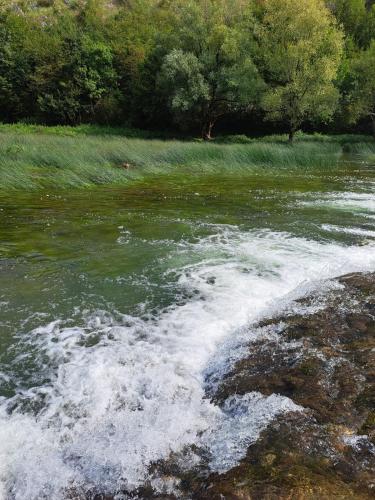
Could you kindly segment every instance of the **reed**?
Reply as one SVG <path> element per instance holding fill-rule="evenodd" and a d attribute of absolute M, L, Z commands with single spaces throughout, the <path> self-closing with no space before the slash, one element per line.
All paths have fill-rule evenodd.
<path fill-rule="evenodd" d="M 296 170 L 315 168 L 327 169 L 336 165 L 342 155 L 343 145 L 350 141 L 350 136 L 320 137 L 300 135 L 293 145 L 288 144 L 283 136 L 275 136 L 261 139 L 229 138 L 207 143 L 194 140 L 187 141 L 167 139 L 143 138 L 137 136 L 137 131 L 127 133 L 127 129 L 112 129 L 88 126 L 82 127 L 55 127 L 51 128 L 29 125 L 1 125 L 0 130 L 0 190 L 20 189 L 25 190 L 82 187 L 125 184 L 147 176 L 160 176 L 178 172 L 189 175 L 219 174 L 240 175 L 261 168 L 277 171 L 281 169 Z M 357 154 L 375 152 L 369 142 L 356 142 L 354 138 L 350 143 L 350 150 Z M 124 163 L 131 165 L 128 169 L 123 168 Z"/>

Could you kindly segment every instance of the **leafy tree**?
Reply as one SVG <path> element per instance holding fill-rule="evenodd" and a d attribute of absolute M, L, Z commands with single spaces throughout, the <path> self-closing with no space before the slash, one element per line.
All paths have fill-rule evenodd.
<path fill-rule="evenodd" d="M 38 95 L 37 100 L 40 114 L 46 120 L 51 122 L 75 124 L 95 117 L 95 111 L 101 100 L 108 96 L 115 86 L 116 76 L 113 66 L 113 56 L 110 48 L 105 42 L 93 39 L 89 35 L 80 33 L 75 26 L 72 31 L 58 37 L 39 61 L 34 75 L 32 79 L 34 92 Z"/>
<path fill-rule="evenodd" d="M 32 34 L 28 28 L 27 21 L 23 18 L 8 12 L 3 14 L 0 18 L 0 119 L 6 121 L 11 121 L 22 118 L 26 115 L 33 115 L 33 102 L 30 92 L 30 78 L 34 69 L 34 61 L 31 53 L 27 50 L 27 46 L 30 42 L 32 38 Z"/>
<path fill-rule="evenodd" d="M 261 80 L 251 57 L 251 18 L 244 2 L 240 0 L 195 0 L 176 4 L 174 8 L 175 18 L 175 26 L 172 34 L 174 48 L 165 56 L 159 76 L 159 87 L 168 98 L 168 104 L 177 122 L 185 127 L 194 124 L 200 125 L 203 139 L 210 139 L 214 125 L 219 118 L 229 113 L 248 109 L 257 99 L 261 85 Z"/>
<path fill-rule="evenodd" d="M 361 42 L 363 27 L 367 12 L 365 2 L 365 0 L 333 0 L 327 3 L 333 13 L 338 21 L 343 27 L 346 33 L 346 37 L 351 39 L 359 45 Z"/>
<path fill-rule="evenodd" d="M 348 97 L 348 108 L 351 122 L 355 123 L 361 118 L 371 118 L 374 140 L 375 138 L 375 39 L 368 49 L 362 52 L 352 61 L 351 74 L 351 88 Z"/>
<path fill-rule="evenodd" d="M 123 0 L 122 4 L 117 13 L 108 19 L 107 28 L 107 38 L 112 48 L 114 59 L 114 66 L 118 76 L 118 88 L 121 93 L 120 106 L 122 110 L 124 119 L 142 127 L 155 125 L 159 127 L 161 116 L 166 110 L 166 104 L 156 90 L 156 78 L 168 45 L 164 33 L 169 32 L 172 15 L 168 1 L 152 0 Z"/>
<path fill-rule="evenodd" d="M 259 37 L 259 60 L 269 87 L 263 98 L 262 104 L 268 119 L 276 121 L 282 120 L 287 122 L 289 129 L 289 137 L 291 142 L 295 133 L 305 120 L 329 120 L 334 112 L 338 98 L 338 92 L 334 85 L 334 81 L 337 75 L 343 48 L 343 37 L 332 16 L 325 6 L 322 0 L 284 0 L 281 9 L 280 0 L 264 0 Z"/>
<path fill-rule="evenodd" d="M 110 47 L 105 40 L 105 24 L 106 20 L 99 1 L 91 1 L 72 7 L 72 3 L 56 0 L 50 4 L 43 2 L 37 5 L 29 0 L 25 0 L 14 6 L 11 1 L 3 9 L 0 29 L 0 118 L 7 121 L 28 118 L 40 118 L 43 122 L 56 123 L 76 123 L 82 120 L 94 120 L 100 106 L 116 89 L 116 76 L 113 66 L 113 55 Z"/>
<path fill-rule="evenodd" d="M 0 121 L 36 120 L 46 123 L 76 123 L 83 121 L 132 124 L 141 127 L 161 127 L 174 121 L 187 131 L 200 128 L 203 138 L 209 139 L 216 122 L 228 113 L 235 118 L 261 104 L 269 120 L 288 122 L 291 137 L 304 121 L 329 120 L 336 105 L 339 88 L 342 97 L 334 117 L 341 127 L 347 117 L 352 124 L 372 113 L 371 87 L 373 79 L 372 43 L 375 37 L 375 0 L 62 0 L 0 0 Z M 345 42 L 343 47 L 342 35 L 335 24 L 334 17 L 345 32 Z"/>
<path fill-rule="evenodd" d="M 358 56 L 362 49 L 368 48 L 371 43 L 371 39 L 375 36 L 375 8 L 371 8 L 371 3 L 364 0 L 329 0 L 327 5 L 336 18 L 339 24 L 343 27 L 345 35 L 344 40 L 344 50 L 336 82 L 338 88 L 341 96 L 340 103 L 335 114 L 335 118 L 336 124 L 340 127 L 353 124 L 353 115 L 350 111 L 348 104 L 349 95 L 352 90 L 352 86 L 356 76 L 352 74 L 353 68 L 353 62 Z"/>
<path fill-rule="evenodd" d="M 346 36 L 346 40 L 349 45 L 352 41 L 357 46 L 361 48 L 368 48 L 372 40 L 375 36 L 375 7 L 374 2 L 368 2 L 365 0 L 330 0 L 327 4 L 335 16 L 339 23 L 343 26 Z"/>

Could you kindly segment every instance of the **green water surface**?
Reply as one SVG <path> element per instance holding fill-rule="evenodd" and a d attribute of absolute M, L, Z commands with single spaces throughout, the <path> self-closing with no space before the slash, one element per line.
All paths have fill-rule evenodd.
<path fill-rule="evenodd" d="M 364 245 L 375 236 L 374 202 L 375 168 L 369 163 L 347 159 L 329 168 L 281 170 L 259 168 L 247 173 L 186 175 L 182 171 L 164 176 L 150 176 L 123 187 L 103 187 L 87 190 L 74 190 L 2 193 L 0 197 L 0 362 L 5 368 L 19 352 L 16 340 L 31 329 L 59 318 L 74 317 L 78 307 L 76 323 L 84 322 L 82 312 L 97 309 L 116 311 L 142 317 L 151 317 L 170 304 L 188 300 L 178 287 L 176 270 L 203 258 L 199 251 L 189 252 L 189 244 L 216 233 L 218 225 L 231 225 L 243 231 L 262 230 L 285 232 L 291 235 L 319 241 L 336 241 L 346 245 Z M 12 394 L 12 382 L 0 383 L 0 395 Z M 18 370 L 28 372 L 28 368 L 21 366 Z M 341 205 L 337 200 L 350 200 Z"/>

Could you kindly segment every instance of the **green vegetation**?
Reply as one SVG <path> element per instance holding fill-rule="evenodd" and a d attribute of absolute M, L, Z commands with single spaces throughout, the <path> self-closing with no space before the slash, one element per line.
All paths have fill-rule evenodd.
<path fill-rule="evenodd" d="M 196 122 L 204 139 L 210 139 L 214 123 L 221 117 L 229 113 L 248 109 L 255 104 L 263 86 L 263 82 L 251 57 L 254 41 L 248 30 L 254 25 L 248 3 L 243 5 L 239 2 L 187 2 L 186 5 L 181 5 L 173 27 L 173 41 L 172 46 L 176 47 L 164 57 L 159 77 L 159 85 L 162 91 L 169 96 L 168 104 L 177 122 L 184 126 Z"/>
<path fill-rule="evenodd" d="M 292 140 L 295 133 L 306 119 L 329 120 L 336 108 L 338 97 L 338 92 L 333 83 L 337 76 L 342 52 L 342 34 L 336 29 L 333 17 L 325 7 L 323 1 L 299 0 L 286 0 L 281 10 L 279 0 L 268 0 L 265 4 L 264 14 L 260 35 L 261 57 L 273 83 L 264 94 L 263 105 L 270 119 L 287 121 L 289 131 L 289 139 Z"/>
<path fill-rule="evenodd" d="M 292 169 L 301 170 L 312 167 L 320 167 L 326 171 L 337 164 L 343 149 L 349 149 L 355 154 L 365 153 L 370 155 L 375 153 L 375 145 L 368 136 L 328 136 L 297 134 L 294 146 L 288 144 L 285 136 L 272 136 L 257 140 L 241 136 L 223 137 L 209 143 L 201 140 L 190 141 L 149 139 L 137 135 L 137 131 L 117 129 L 101 128 L 97 126 L 65 127 L 48 127 L 20 125 L 2 125 L 0 129 L 0 185 L 2 190 L 80 187 L 87 187 L 104 184 L 109 185 L 136 182 L 147 176 L 160 176 L 175 174 L 193 176 L 205 175 L 211 172 L 238 175 L 259 166 L 269 170 Z M 130 168 L 124 168 L 125 163 L 129 164 Z"/>
<path fill-rule="evenodd" d="M 372 123 L 373 135 L 375 139 L 375 40 L 373 40 L 369 48 L 362 52 L 359 58 L 352 63 L 352 80 L 348 99 L 349 103 L 350 115 L 352 122 L 354 123 L 363 117 L 370 119 Z"/>
<path fill-rule="evenodd" d="M 336 133 L 363 130 L 370 132 L 374 116 L 374 86 L 375 2 L 367 0 L 168 0 L 3 0 L 0 5 L 0 121 L 6 123 L 24 122 L 51 125 L 68 125 L 95 124 L 163 131 L 175 134 L 200 135 L 209 140 L 218 121 L 226 132 L 272 133 L 279 130 L 289 132 L 291 138 L 299 128 Z"/>

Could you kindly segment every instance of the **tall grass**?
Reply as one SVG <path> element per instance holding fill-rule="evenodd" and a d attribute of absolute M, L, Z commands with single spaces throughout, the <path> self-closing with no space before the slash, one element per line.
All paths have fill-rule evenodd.
<path fill-rule="evenodd" d="M 245 143 L 207 143 L 196 141 L 163 140 L 134 138 L 113 134 L 86 134 L 73 128 L 68 128 L 64 134 L 61 130 L 65 127 L 55 128 L 55 134 L 48 128 L 44 134 L 42 128 L 34 129 L 24 126 L 0 126 L 0 190 L 83 187 L 105 184 L 123 184 L 148 176 L 159 176 L 177 172 L 195 175 L 214 172 L 235 175 L 261 168 L 274 170 L 285 169 L 305 169 L 316 167 L 327 169 L 337 164 L 341 154 L 342 148 L 339 141 L 310 139 L 306 136 L 300 137 L 294 145 L 290 145 L 279 137 L 275 137 L 271 140 L 251 140 Z M 120 166 L 126 161 L 132 167 L 127 171 Z"/>
<path fill-rule="evenodd" d="M 359 142 L 347 142 L 345 145 L 345 151 L 351 153 L 351 154 L 355 154 L 367 157 L 375 157 L 375 142 L 372 138 L 372 140 L 366 140 L 368 141 L 363 140 Z"/>
<path fill-rule="evenodd" d="M 144 138 L 166 138 L 166 134 L 162 132 L 159 133 L 122 126 L 123 127 L 104 126 L 100 125 L 84 124 L 76 126 L 65 126 L 61 125 L 53 126 L 45 126 L 37 124 L 21 123 L 7 124 L 0 124 L 0 133 L 29 134 L 55 135 L 62 136 L 71 136 L 71 137 L 84 135 L 101 136 L 105 135 Z"/>

